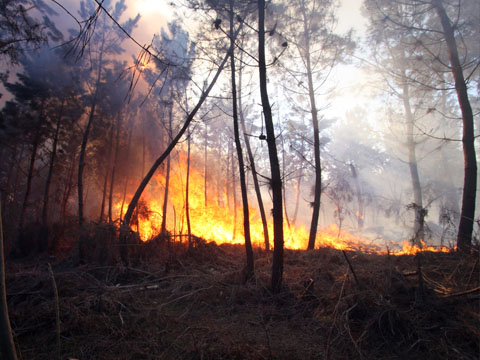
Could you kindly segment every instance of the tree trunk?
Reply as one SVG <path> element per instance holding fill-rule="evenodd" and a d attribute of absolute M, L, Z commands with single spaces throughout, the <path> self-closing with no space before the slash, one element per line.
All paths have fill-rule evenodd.
<path fill-rule="evenodd" d="M 9 318 L 7 300 L 5 277 L 5 272 L 4 241 L 3 236 L 2 215 L 0 212 L 0 358 L 7 360 L 16 360 L 17 356 Z"/>
<path fill-rule="evenodd" d="M 311 109 L 314 144 L 314 159 L 315 173 L 314 200 L 312 206 L 312 215 L 310 227 L 309 238 L 307 249 L 312 251 L 315 247 L 315 243 L 318 225 L 320 209 L 322 188 L 321 187 L 322 174 L 321 169 L 320 146 L 318 111 L 315 97 L 310 52 L 310 40 L 307 23 L 306 9 L 302 6 L 302 11 L 306 46 L 305 59 L 308 83 L 309 97 Z"/>
<path fill-rule="evenodd" d="M 160 166 L 176 145 L 186 130 L 196 114 L 204 102 L 220 75 L 231 53 L 231 49 L 229 49 L 218 68 L 216 73 L 208 87 L 202 94 L 197 104 L 187 117 L 183 126 L 175 137 L 170 143 L 167 148 L 154 163 L 142 181 L 135 193 L 129 205 L 124 219 L 123 224 L 128 227 L 133 213 L 137 205 L 141 195 L 158 167 Z"/>
<path fill-rule="evenodd" d="M 92 98 L 92 102 L 90 108 L 90 112 L 85 131 L 82 141 L 80 150 L 78 170 L 78 177 L 77 181 L 78 193 L 78 220 L 80 229 L 83 225 L 84 219 L 84 210 L 83 177 L 83 173 L 85 165 L 85 157 L 87 145 L 89 137 L 90 130 L 93 123 L 97 101 L 98 92 L 101 78 L 101 74 L 103 63 L 103 54 L 105 42 L 105 37 L 103 37 L 100 49 L 99 55 L 98 72 L 95 87 L 94 93 Z"/>
<path fill-rule="evenodd" d="M 204 146 L 204 205 L 206 209 L 208 204 L 207 183 L 207 174 L 208 168 L 207 170 L 208 154 L 207 150 L 208 148 L 208 125 L 205 120 Z"/>
<path fill-rule="evenodd" d="M 444 8 L 441 0 L 433 0 L 432 3 L 441 22 L 448 49 L 451 69 L 455 82 L 455 87 L 460 108 L 462 113 L 463 131 L 462 141 L 464 156 L 464 182 L 460 220 L 457 239 L 457 247 L 460 252 L 470 252 L 471 248 L 475 211 L 477 179 L 477 168 L 474 133 L 474 123 L 473 114 L 467 91 L 467 87 L 459 57 L 455 36 L 454 29 L 448 16 Z"/>
<path fill-rule="evenodd" d="M 424 219 L 425 213 L 423 208 L 422 193 L 421 185 L 418 170 L 416 155 L 416 144 L 413 136 L 414 126 L 414 119 L 410 104 L 409 89 L 406 79 L 403 84 L 403 92 L 402 96 L 405 112 L 407 136 L 408 164 L 409 166 L 412 184 L 412 188 L 414 196 L 414 201 L 413 208 L 415 212 L 414 229 L 414 235 L 413 240 L 414 244 L 421 246 L 421 240 L 424 240 Z"/>
<path fill-rule="evenodd" d="M 296 226 L 296 224 L 298 213 L 299 208 L 300 198 L 301 191 L 300 191 L 302 179 L 303 177 L 303 169 L 302 166 L 299 170 L 299 174 L 297 176 L 297 183 L 295 189 L 295 205 L 294 212 L 292 218 L 292 222 L 293 226 Z"/>
<path fill-rule="evenodd" d="M 169 185 L 170 177 L 171 158 L 170 155 L 167 158 L 167 163 L 165 179 L 165 186 L 163 204 L 162 211 L 162 215 L 161 234 L 164 235 L 166 234 L 166 222 L 167 218 L 168 200 Z M 168 131 L 169 137 L 169 141 L 171 141 L 173 137 L 172 128 L 172 113 L 173 103 L 174 102 L 170 103 L 169 116 L 169 126 Z"/>
<path fill-rule="evenodd" d="M 256 167 L 254 158 L 249 139 L 247 134 L 244 116 L 242 108 L 242 67 L 239 70 L 239 87 L 238 94 L 239 114 L 239 118 L 241 123 L 242 129 L 244 136 L 244 140 L 246 148 L 253 180 L 256 195 L 260 213 L 263 229 L 265 249 L 266 251 L 270 250 L 269 234 L 268 229 L 268 225 L 264 206 L 260 187 L 258 179 L 258 175 L 256 171 Z M 242 51 L 240 61 L 242 61 L 243 55 Z"/>
<path fill-rule="evenodd" d="M 356 214 L 357 220 L 357 227 L 358 235 L 360 236 L 362 232 L 364 221 L 364 208 L 363 201 L 360 184 L 358 177 L 358 174 L 355 167 L 353 163 L 350 163 L 350 168 L 354 182 L 356 191 L 357 199 L 358 210 Z"/>
<path fill-rule="evenodd" d="M 234 41 L 234 32 L 233 28 L 234 24 L 234 0 L 230 0 L 230 10 L 229 14 L 230 20 L 230 45 L 232 53 L 230 58 L 231 72 L 232 103 L 233 105 L 233 119 L 235 142 L 239 166 L 240 184 L 241 188 L 243 211 L 243 228 L 244 232 L 246 256 L 247 267 L 246 280 L 250 279 L 254 274 L 254 263 L 250 232 L 249 209 L 248 201 L 243 154 L 240 141 L 238 121 L 237 95 L 235 74 Z"/>
<path fill-rule="evenodd" d="M 26 189 L 22 206 L 21 211 L 19 225 L 19 231 L 21 232 L 25 224 L 26 211 L 28 207 L 29 197 L 30 199 L 31 188 L 33 176 L 35 162 L 39 143 L 40 139 L 40 124 L 38 124 L 38 129 L 37 127 L 36 132 L 32 146 L 32 150 L 29 165 L 29 169 L 27 175 L 27 180 Z"/>
<path fill-rule="evenodd" d="M 273 201 L 273 218 L 274 248 L 272 266 L 271 286 L 273 292 L 277 293 L 281 290 L 283 273 L 283 253 L 284 249 L 283 224 L 282 187 L 282 182 L 280 169 L 276 146 L 275 135 L 272 116 L 267 89 L 267 73 L 265 57 L 265 0 L 258 0 L 258 41 L 259 63 L 260 92 L 265 121 L 268 148 L 271 172 L 271 185 Z"/>
<path fill-rule="evenodd" d="M 123 219 L 123 211 L 125 203 L 127 191 L 129 177 L 128 174 L 125 178 L 123 193 L 122 200 L 119 217 L 121 222 Z M 127 143 L 127 155 L 126 162 L 129 163 L 130 155 L 131 140 L 133 131 L 133 126 L 134 122 L 132 117 Z"/>
<path fill-rule="evenodd" d="M 53 173 L 54 166 L 56 155 L 58 140 L 59 132 L 62 118 L 63 114 L 64 101 L 63 100 L 61 106 L 57 122 L 52 146 L 52 150 L 50 158 L 49 167 L 45 184 L 42 213 L 42 227 L 39 240 L 39 250 L 42 251 L 46 250 L 48 241 L 48 216 L 49 194 L 50 186 Z"/>
<path fill-rule="evenodd" d="M 70 197 L 72 188 L 73 188 L 73 182 L 75 167 L 75 153 L 73 153 L 72 156 L 72 162 L 69 173 L 68 181 L 65 185 L 65 188 L 64 193 L 62 199 L 62 211 L 63 227 L 65 227 L 65 223 L 67 216 L 67 211 L 68 201 Z"/>
<path fill-rule="evenodd" d="M 112 213 L 114 188 L 115 182 L 116 168 L 118 161 L 119 152 L 120 134 L 121 127 L 122 121 L 122 113 L 120 110 L 117 116 L 116 136 L 115 146 L 115 150 L 113 156 L 113 161 L 111 169 L 111 174 L 109 194 L 108 215 L 108 219 L 111 224 L 113 221 Z"/>
<path fill-rule="evenodd" d="M 230 152 L 229 150 L 231 161 L 230 160 L 231 166 L 231 187 L 233 203 L 233 223 L 232 238 L 232 242 L 235 241 L 236 237 L 237 215 L 237 208 L 236 185 L 235 166 L 233 150 L 233 148 L 231 144 L 229 144 Z"/>
<path fill-rule="evenodd" d="M 187 165 L 186 182 L 186 186 L 185 209 L 188 237 L 188 248 L 190 251 L 193 247 L 193 243 L 191 233 L 190 211 L 189 210 L 189 190 L 190 170 L 190 166 L 191 144 L 191 134 L 189 129 L 188 131 L 187 138 L 188 136 L 187 145 Z"/>

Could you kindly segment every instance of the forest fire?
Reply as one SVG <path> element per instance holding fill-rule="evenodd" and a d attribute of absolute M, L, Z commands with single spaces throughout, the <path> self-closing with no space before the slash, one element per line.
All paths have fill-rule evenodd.
<path fill-rule="evenodd" d="M 205 177 L 203 171 L 191 163 L 189 173 L 189 188 L 188 199 L 191 233 L 196 236 L 216 243 L 243 244 L 244 240 L 242 210 L 239 193 L 235 198 L 232 194 L 232 186 L 225 178 L 219 175 L 207 185 L 207 201 L 205 193 Z M 328 247 L 340 250 L 356 250 L 368 253 L 403 255 L 413 255 L 420 251 L 449 252 L 449 248 L 427 246 L 422 239 L 422 246 L 412 245 L 410 241 L 406 240 L 398 244 L 393 244 L 392 250 L 365 237 L 353 234 L 338 227 L 337 223 L 325 227 L 321 227 L 317 235 L 316 248 Z M 170 172 L 169 181 L 166 229 L 177 238 L 185 238 L 188 234 L 186 214 L 186 185 L 187 163 L 186 154 L 182 152 L 171 160 L 174 164 Z M 144 242 L 161 233 L 163 214 L 163 203 L 166 180 L 166 173 L 162 171 L 156 175 L 144 193 L 138 207 L 135 218 L 131 225 L 134 230 L 138 232 Z M 295 250 L 306 249 L 309 235 L 308 230 L 303 224 L 297 225 L 290 225 L 285 222 L 284 229 L 285 248 Z M 259 247 L 264 247 L 263 225 L 259 213 L 256 208 L 249 206 L 251 238 L 253 245 Z M 121 214 L 122 205 L 119 201 L 115 206 L 118 218 L 122 218 L 126 210 L 125 205 Z M 272 221 L 267 219 L 270 237 L 273 232 Z M 237 205 L 233 205 L 234 197 Z"/>

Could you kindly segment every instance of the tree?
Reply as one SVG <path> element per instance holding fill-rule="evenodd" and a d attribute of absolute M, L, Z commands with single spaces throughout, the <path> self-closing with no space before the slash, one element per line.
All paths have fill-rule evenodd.
<path fill-rule="evenodd" d="M 258 49 L 259 71 L 259 79 L 261 99 L 265 122 L 266 134 L 270 164 L 270 173 L 271 171 L 270 186 L 272 191 L 273 203 L 273 208 L 272 212 L 273 218 L 273 224 L 274 246 L 272 266 L 271 286 L 273 292 L 278 292 L 282 289 L 284 244 L 283 223 L 282 181 L 276 145 L 276 141 L 271 108 L 269 101 L 267 86 L 267 71 L 265 51 L 265 0 L 258 0 Z"/>
<path fill-rule="evenodd" d="M 31 45 L 37 48 L 46 43 L 49 37 L 59 39 L 62 35 L 51 21 L 48 16 L 57 14 L 41 0 L 3 0 L 0 5 L 0 57 L 6 57 L 13 63 L 17 63 L 20 55 L 24 50 L 26 45 Z M 31 15 L 37 10 L 39 14 L 43 16 L 43 20 Z"/>
<path fill-rule="evenodd" d="M 349 34 L 346 38 L 333 33 L 336 22 L 334 11 L 337 3 L 332 0 L 314 1 L 303 0 L 299 1 L 287 1 L 282 10 L 286 25 L 283 35 L 289 38 L 289 49 L 290 57 L 280 63 L 294 85 L 296 95 L 307 94 L 309 110 L 311 116 L 313 135 L 313 154 L 315 175 L 314 192 L 314 199 L 312 203 L 312 214 L 308 245 L 309 250 L 314 249 L 319 217 L 322 188 L 322 171 L 320 151 L 320 115 L 321 107 L 318 103 L 319 90 L 328 78 L 332 68 L 343 59 L 346 50 L 352 47 Z M 291 59 L 302 67 L 290 66 Z"/>
<path fill-rule="evenodd" d="M 86 3 L 82 1 L 80 5 L 80 14 L 82 18 L 88 19 L 92 23 L 96 23 L 99 19 L 101 22 L 101 30 L 94 32 L 90 41 L 86 46 L 98 47 L 97 52 L 97 57 L 93 59 L 93 66 L 96 72 L 92 86 L 93 90 L 91 94 L 89 115 L 83 136 L 79 157 L 77 186 L 78 192 L 78 216 L 79 226 L 82 227 L 84 220 L 84 207 L 83 174 L 86 162 L 85 159 L 86 151 L 91 129 L 95 118 L 95 111 L 99 98 L 99 93 L 103 76 L 104 67 L 109 62 L 108 55 L 120 55 L 124 51 L 119 44 L 126 38 L 123 34 L 118 31 L 103 12 L 96 12 L 93 3 Z M 118 19 L 126 9 L 125 0 L 120 0 L 115 6 L 111 16 Z M 127 32 L 131 31 L 136 25 L 139 19 L 139 15 L 133 19 L 128 19 L 122 26 Z M 110 1 L 102 2 L 102 7 L 108 12 Z M 83 47 L 77 50 L 81 53 L 85 50 Z M 95 14 L 95 16 L 89 18 L 90 14 Z M 80 33 L 78 39 L 84 34 Z"/>
<path fill-rule="evenodd" d="M 234 0 L 230 0 L 229 19 L 230 29 L 229 27 L 230 46 L 232 53 L 230 59 L 231 81 L 233 112 L 233 119 L 235 143 L 236 147 L 239 166 L 240 181 L 242 197 L 243 211 L 243 226 L 245 241 L 247 264 L 247 279 L 252 278 L 254 271 L 254 266 L 253 253 L 250 235 L 250 229 L 249 210 L 248 199 L 245 175 L 245 170 L 243 154 L 240 140 L 238 118 L 238 109 L 237 96 L 235 62 L 234 51 L 235 47 L 234 28 Z"/>
<path fill-rule="evenodd" d="M 2 215 L 0 211 L 0 341 L 0 354 L 2 359 L 9 360 L 16 360 L 17 356 L 9 319 L 5 278 L 4 244 L 3 237 Z"/>
<path fill-rule="evenodd" d="M 474 130 L 473 113 L 469 97 L 466 73 L 477 71 L 480 60 L 478 53 L 470 51 L 470 47 L 476 47 L 478 40 L 478 20 L 478 12 L 479 4 L 475 1 L 456 1 L 447 3 L 440 0 L 419 1 L 421 0 L 407 1 L 397 0 L 393 1 L 373 0 L 367 0 L 366 6 L 373 23 L 381 28 L 388 29 L 393 33 L 401 34 L 403 44 L 417 61 L 418 73 L 423 73 L 425 81 L 421 80 L 420 85 L 429 84 L 428 78 L 434 73 L 449 72 L 452 76 L 461 114 L 463 130 L 462 139 L 464 158 L 464 180 L 461 213 L 457 239 L 457 246 L 460 251 L 469 251 L 471 245 L 475 211 L 477 172 L 476 154 L 474 143 Z M 446 84 L 439 84 L 441 88 Z"/>

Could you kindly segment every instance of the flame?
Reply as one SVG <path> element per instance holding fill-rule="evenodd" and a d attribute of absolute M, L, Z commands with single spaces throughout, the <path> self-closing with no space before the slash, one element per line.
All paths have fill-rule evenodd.
<path fill-rule="evenodd" d="M 405 240 L 402 243 L 402 250 L 394 252 L 393 253 L 393 254 L 398 255 L 414 255 L 420 252 L 430 251 L 431 252 L 446 252 L 444 253 L 450 252 L 450 249 L 444 246 L 435 247 L 433 246 L 427 246 L 424 240 L 420 238 L 420 245 L 416 244 L 412 244 L 411 241 Z"/>
<path fill-rule="evenodd" d="M 222 175 L 209 180 L 209 184 L 207 188 L 208 202 L 205 201 L 204 187 L 205 183 L 203 170 L 194 165 L 203 163 L 192 154 L 189 179 L 189 210 L 192 235 L 217 243 L 244 244 L 243 227 L 243 216 L 239 192 L 237 196 L 237 204 L 232 204 L 232 195 L 228 196 L 231 186 Z M 316 248 L 329 247 L 341 250 L 350 250 L 384 254 L 389 253 L 395 255 L 413 255 L 420 251 L 449 252 L 446 247 L 436 248 L 428 246 L 422 239 L 421 246 L 412 246 L 408 240 L 402 241 L 401 250 L 387 250 L 372 240 L 354 235 L 340 228 L 335 223 L 319 230 L 316 240 Z M 180 152 L 176 160 L 172 159 L 172 163 L 169 184 L 169 191 L 166 229 L 178 239 L 182 239 L 188 234 L 185 208 L 187 163 L 186 154 Z M 147 206 L 139 205 L 138 220 L 130 226 L 139 233 L 142 240 L 146 241 L 160 233 L 163 216 L 163 200 L 166 181 L 164 171 L 159 171 L 154 177 L 142 196 L 142 203 Z M 290 249 L 306 249 L 308 244 L 309 232 L 304 225 L 290 226 L 285 223 L 284 228 L 284 247 Z M 255 208 L 249 207 L 249 214 L 251 238 L 253 246 L 264 247 L 264 238 L 262 221 L 258 212 Z M 268 224 L 271 246 L 273 246 L 273 225 L 271 219 Z M 121 201 L 114 205 L 119 218 L 126 210 L 126 205 L 120 215 Z M 209 172 L 218 174 L 222 172 L 213 165 L 209 167 Z"/>

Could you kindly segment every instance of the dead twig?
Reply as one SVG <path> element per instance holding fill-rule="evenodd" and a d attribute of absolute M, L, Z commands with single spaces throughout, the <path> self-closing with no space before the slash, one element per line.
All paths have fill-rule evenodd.
<path fill-rule="evenodd" d="M 360 283 L 358 279 L 351 263 L 345 251 L 346 250 L 342 250 L 342 252 L 347 262 L 351 272 L 352 272 L 355 282 L 358 288 L 362 288 L 361 287 Z"/>

